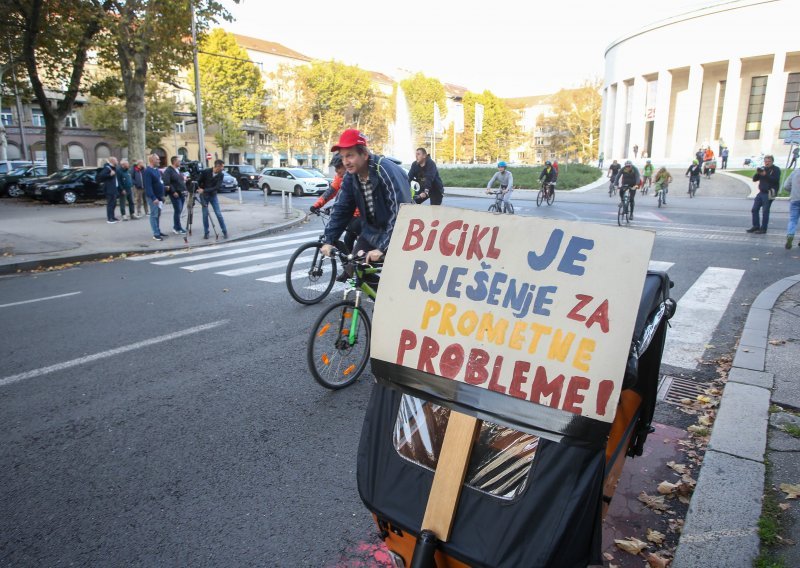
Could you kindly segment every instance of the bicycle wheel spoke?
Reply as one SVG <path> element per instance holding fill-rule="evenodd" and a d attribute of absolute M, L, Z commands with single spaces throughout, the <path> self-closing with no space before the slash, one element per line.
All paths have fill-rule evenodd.
<path fill-rule="evenodd" d="M 370 330 L 369 319 L 363 309 L 355 308 L 352 302 L 345 301 L 334 305 L 322 314 L 315 325 L 307 351 L 309 367 L 315 380 L 325 387 L 331 389 L 337 389 L 345 387 L 357 380 L 366 366 L 369 356 Z M 355 324 L 354 341 L 350 342 L 351 328 Z M 359 309 L 358 318 L 353 318 L 355 309 Z"/>
<path fill-rule="evenodd" d="M 287 266 L 286 277 L 286 285 L 292 297 L 297 301 L 304 304 L 314 304 L 323 299 L 330 291 L 335 283 L 336 271 L 336 262 L 331 258 L 322 256 L 320 251 L 321 243 L 308 243 L 299 247 L 292 256 Z"/>

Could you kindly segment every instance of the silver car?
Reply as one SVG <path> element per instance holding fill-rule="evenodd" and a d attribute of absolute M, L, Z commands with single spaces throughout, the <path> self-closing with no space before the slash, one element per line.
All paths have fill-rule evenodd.
<path fill-rule="evenodd" d="M 289 192 L 298 197 L 306 195 L 319 195 L 325 192 L 329 186 L 329 181 L 323 177 L 318 176 L 302 168 L 265 168 L 261 173 L 258 182 L 258 187 L 270 194 L 274 192 Z"/>

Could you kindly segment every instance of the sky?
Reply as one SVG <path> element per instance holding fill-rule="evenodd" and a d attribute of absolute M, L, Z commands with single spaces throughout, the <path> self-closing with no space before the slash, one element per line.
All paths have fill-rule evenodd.
<path fill-rule="evenodd" d="M 481 3 L 447 0 L 412 1 L 401 3 L 391 0 L 343 3 L 303 0 L 297 5 L 259 0 L 241 0 L 238 5 L 230 0 L 221 0 L 235 18 L 235 22 L 222 24 L 228 31 L 279 43 L 312 58 L 327 60 L 333 59 L 372 71 L 380 71 L 398 79 L 403 70 L 417 72 L 479 92 L 487 89 L 504 98 L 552 93 L 604 75 L 604 50 L 615 40 L 643 26 L 668 17 L 719 2 L 692 0 L 555 0 L 546 4 L 535 0 L 497 0 Z"/>

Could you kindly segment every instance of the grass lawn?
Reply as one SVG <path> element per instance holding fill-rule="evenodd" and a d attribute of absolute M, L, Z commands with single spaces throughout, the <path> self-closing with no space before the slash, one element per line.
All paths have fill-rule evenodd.
<path fill-rule="evenodd" d="M 445 188 L 450 187 L 484 188 L 498 168 L 492 167 L 484 168 L 438 168 Z M 581 164 L 565 164 L 559 166 L 559 174 L 557 184 L 557 189 L 574 189 L 588 184 L 595 181 L 603 173 L 598 168 Z M 520 167 L 509 167 L 509 170 L 513 175 L 513 186 L 525 189 L 537 189 L 541 186 L 538 177 L 543 167 Z"/>
<path fill-rule="evenodd" d="M 753 176 L 757 173 L 755 169 L 740 169 L 738 170 L 727 170 L 731 173 L 737 174 L 745 177 L 752 181 Z M 778 194 L 779 197 L 787 197 L 791 194 L 783 188 L 783 181 L 782 181 L 780 190 Z M 788 175 L 793 170 L 789 170 L 789 172 L 782 170 L 781 174 L 781 179 L 785 180 Z"/>

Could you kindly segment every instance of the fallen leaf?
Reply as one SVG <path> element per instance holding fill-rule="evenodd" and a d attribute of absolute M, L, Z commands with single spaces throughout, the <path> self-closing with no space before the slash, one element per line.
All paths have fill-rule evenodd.
<path fill-rule="evenodd" d="M 711 418 L 709 416 L 705 415 L 703 416 L 702 416 L 698 419 L 698 423 L 703 426 L 711 426 L 713 422 Z"/>
<path fill-rule="evenodd" d="M 657 488 L 658 492 L 663 495 L 669 495 L 673 493 L 677 490 L 677 484 L 674 484 L 667 481 L 662 481 Z"/>
<path fill-rule="evenodd" d="M 780 490 L 787 493 L 787 499 L 797 499 L 800 495 L 800 484 L 791 484 L 782 483 L 780 486 Z"/>
<path fill-rule="evenodd" d="M 759 258 L 753 257 L 750 259 L 754 261 L 759 261 Z"/>
<path fill-rule="evenodd" d="M 650 568 L 667 568 L 671 562 L 671 559 L 666 559 L 654 553 L 650 553 L 647 557 L 647 563 Z"/>
<path fill-rule="evenodd" d="M 683 474 L 687 472 L 687 466 L 684 464 L 679 464 L 674 461 L 671 461 L 666 464 L 669 468 L 680 474 Z"/>
<path fill-rule="evenodd" d="M 709 349 L 711 348 L 715 348 L 716 346 L 711 344 L 707 344 L 706 343 L 705 348 Z"/>
<path fill-rule="evenodd" d="M 646 537 L 648 541 L 652 542 L 656 544 L 662 544 L 665 539 L 665 535 L 659 531 L 653 530 L 648 528 Z"/>
<path fill-rule="evenodd" d="M 626 539 L 615 539 L 616 546 L 624 551 L 634 555 L 640 554 L 643 549 L 647 548 L 648 544 L 634 537 L 630 537 Z"/>
<path fill-rule="evenodd" d="M 614 560 L 614 556 L 611 554 L 607 552 L 603 553 L 604 558 L 608 561 Z"/>
<path fill-rule="evenodd" d="M 224 293 L 230 292 L 228 291 L 230 290 L 226 288 L 222 290 Z"/>
<path fill-rule="evenodd" d="M 784 340 L 769 340 L 769 343 L 776 346 L 785 344 L 787 342 Z"/>
<path fill-rule="evenodd" d="M 641 492 L 638 497 L 638 500 L 644 504 L 649 508 L 657 512 L 662 512 L 668 510 L 669 506 L 665 504 L 664 497 L 663 495 L 659 496 L 651 496 L 644 492 Z"/>
<path fill-rule="evenodd" d="M 748 303 L 742 303 L 739 305 L 744 306 L 749 306 L 752 304 Z"/>
<path fill-rule="evenodd" d="M 694 402 L 690 399 L 688 398 L 684 398 L 680 400 L 681 404 L 688 405 L 690 405 Z"/>
<path fill-rule="evenodd" d="M 697 395 L 697 401 L 701 402 L 702 403 L 711 403 L 712 399 L 708 396 L 704 395 Z"/>
<path fill-rule="evenodd" d="M 689 505 L 690 503 L 690 498 L 686 496 L 682 495 L 680 495 L 679 494 L 678 499 L 682 504 Z"/>
<path fill-rule="evenodd" d="M 708 434 L 708 432 L 707 428 L 697 425 L 691 425 L 686 429 L 690 432 L 697 434 L 701 436 L 704 436 Z"/>
<path fill-rule="evenodd" d="M 792 506 L 788 503 L 780 503 L 778 506 L 783 510 L 785 511 L 790 509 L 791 507 Z"/>

